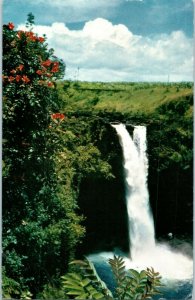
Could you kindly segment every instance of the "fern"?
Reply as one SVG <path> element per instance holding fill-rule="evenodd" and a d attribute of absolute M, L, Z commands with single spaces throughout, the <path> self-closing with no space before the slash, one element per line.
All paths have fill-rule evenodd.
<path fill-rule="evenodd" d="M 157 294 L 161 294 L 159 288 L 162 286 L 161 281 L 161 277 L 158 272 L 155 272 L 153 268 L 148 268 L 139 272 L 133 269 L 125 270 L 125 263 L 123 259 L 114 255 L 114 259 L 109 259 L 109 263 L 111 267 L 116 283 L 116 288 L 115 292 L 117 300 L 139 300 L 150 299 Z M 70 296 L 74 299 L 114 299 L 112 292 L 108 289 L 106 285 L 100 278 L 97 273 L 93 264 L 85 258 L 84 262 L 83 260 L 74 261 L 70 264 L 76 267 L 76 272 L 71 272 L 66 275 L 61 277 L 63 287 L 65 291 L 66 296 Z"/>
<path fill-rule="evenodd" d="M 151 267 L 152 268 L 147 268 L 146 272 L 147 278 L 147 283 L 145 291 L 145 298 L 141 298 L 144 299 L 151 299 L 151 298 L 153 295 L 162 294 L 159 289 L 159 288 L 163 286 L 163 284 L 161 282 L 161 277 L 159 273 L 160 272 L 155 272 L 153 268 Z"/>
<path fill-rule="evenodd" d="M 152 267 L 151 269 L 147 268 L 147 271 L 143 270 L 139 272 L 133 269 L 131 269 L 126 272 L 125 267 L 125 263 L 123 259 L 114 255 L 114 259 L 109 259 L 109 263 L 111 266 L 114 277 L 116 281 L 116 295 L 119 300 L 137 300 L 150 299 L 152 295 L 160 294 L 158 288 L 162 286 L 160 282 L 161 277 L 160 277 L 158 272 L 154 272 L 154 270 Z"/>
<path fill-rule="evenodd" d="M 114 255 L 114 259 L 109 259 L 109 263 L 111 266 L 112 271 L 116 282 L 117 288 L 116 287 L 116 292 L 119 298 L 120 300 L 124 291 L 124 287 L 123 287 L 125 276 L 125 265 L 124 260 L 120 257 L 118 257 Z"/>
<path fill-rule="evenodd" d="M 118 286 L 122 283 L 125 277 L 125 264 L 123 258 L 119 257 L 118 257 L 114 255 L 114 259 L 109 259 L 109 264 L 111 265 L 112 271 L 114 275 L 116 282 Z"/>

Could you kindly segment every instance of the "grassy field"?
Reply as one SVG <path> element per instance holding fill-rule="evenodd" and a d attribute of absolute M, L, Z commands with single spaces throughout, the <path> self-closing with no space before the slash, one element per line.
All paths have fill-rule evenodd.
<path fill-rule="evenodd" d="M 126 82 L 118 83 L 84 82 L 74 81 L 64 81 L 58 83 L 58 88 L 60 96 L 64 103 L 64 108 L 67 110 L 88 110 L 103 111 L 130 112 L 140 112 L 151 113 L 160 105 L 169 101 L 190 95 L 193 93 L 193 84 L 189 82 L 175 83 L 124 83 Z"/>

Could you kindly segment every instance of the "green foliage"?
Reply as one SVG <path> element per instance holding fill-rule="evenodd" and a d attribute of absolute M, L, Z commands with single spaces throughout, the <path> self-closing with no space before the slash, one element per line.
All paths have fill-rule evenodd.
<path fill-rule="evenodd" d="M 2 276 L 2 289 L 3 297 L 6 298 L 18 297 L 19 296 L 21 292 L 21 288 L 19 283 L 16 281 L 6 276 L 4 267 L 3 269 Z"/>
<path fill-rule="evenodd" d="M 30 300 L 32 296 L 32 295 L 29 290 L 22 290 L 20 283 L 15 280 L 12 279 L 6 276 L 5 270 L 3 267 L 2 276 L 2 290 L 3 298 L 7 299 L 14 298 L 18 299 L 19 296 L 20 298 L 21 299 L 26 300 Z"/>
<path fill-rule="evenodd" d="M 111 266 L 116 282 L 117 287 L 116 288 L 116 295 L 119 300 L 126 299 L 138 300 L 143 299 L 150 299 L 153 295 L 161 293 L 158 288 L 162 286 L 160 282 L 161 277 L 160 277 L 158 272 L 154 272 L 154 270 L 152 267 L 151 269 L 147 268 L 147 271 L 143 270 L 139 272 L 133 269 L 129 269 L 127 273 L 125 269 L 125 264 L 124 259 L 120 257 L 114 256 L 114 259 L 109 259 L 109 263 Z"/>
<path fill-rule="evenodd" d="M 72 273 L 70 273 L 62 277 L 63 281 L 64 280 L 63 284 L 65 289 L 69 291 L 67 293 L 66 291 L 66 296 L 74 296 L 76 300 L 77 299 L 100 299 L 104 298 L 104 294 L 100 292 L 99 292 L 94 288 L 93 283 L 90 279 L 82 277 L 80 274 Z"/>
<path fill-rule="evenodd" d="M 129 277 L 127 276 L 122 286 L 124 288 L 120 289 L 120 294 L 122 291 L 121 299 L 145 299 L 150 298 L 150 295 L 155 295 L 153 293 L 149 294 L 150 284 L 150 283 L 148 280 L 146 272 L 144 270 L 140 272 L 140 273 L 133 269 L 130 269 L 128 272 Z"/>
<path fill-rule="evenodd" d="M 75 272 L 70 272 L 66 275 L 62 276 L 62 287 L 65 291 L 66 297 L 71 296 L 72 299 L 107 299 L 132 300 L 136 300 L 151 299 L 153 295 L 160 294 L 159 288 L 162 286 L 160 279 L 161 279 L 158 272 L 155 272 L 153 268 L 149 268 L 140 272 L 133 269 L 126 271 L 125 268 L 125 264 L 123 258 L 115 256 L 108 261 L 111 266 L 116 283 L 115 298 L 104 282 L 100 279 L 92 263 L 85 259 L 85 261 L 74 261 L 70 263 L 78 267 L 73 271 Z"/>
<path fill-rule="evenodd" d="M 152 268 L 147 268 L 146 272 L 147 278 L 147 285 L 145 293 L 145 299 L 150 298 L 154 295 L 158 294 L 162 294 L 161 293 L 159 290 L 160 287 L 164 285 L 161 284 L 161 277 L 159 273 L 160 272 L 155 272 L 153 268 L 151 267 Z"/>
<path fill-rule="evenodd" d="M 163 104 L 159 107 L 153 115 L 153 122 L 158 122 L 159 124 L 157 130 L 153 130 L 151 137 L 153 141 L 153 147 L 160 160 L 160 169 L 165 169 L 170 166 L 178 166 L 182 169 L 188 169 L 191 167 L 193 155 L 192 151 L 193 135 L 193 124 L 192 113 L 190 114 L 191 109 L 193 104 L 193 96 L 188 96 L 184 98 L 180 98 L 177 100 L 173 100 Z"/>
<path fill-rule="evenodd" d="M 114 255 L 114 259 L 109 259 L 109 264 L 111 265 L 112 271 L 114 275 L 115 280 L 116 280 L 117 289 L 117 293 L 120 297 L 121 291 L 122 293 L 121 288 L 123 283 L 125 279 L 125 265 L 124 261 L 122 257 L 118 257 Z"/>
<path fill-rule="evenodd" d="M 60 288 L 59 283 L 53 282 L 51 280 L 51 283 L 45 285 L 43 291 L 40 292 L 37 296 L 38 299 L 63 299 L 64 297 L 64 291 Z"/>
<path fill-rule="evenodd" d="M 32 299 L 32 295 L 30 291 L 23 291 L 20 296 L 20 299 L 23 300 L 31 300 Z"/>

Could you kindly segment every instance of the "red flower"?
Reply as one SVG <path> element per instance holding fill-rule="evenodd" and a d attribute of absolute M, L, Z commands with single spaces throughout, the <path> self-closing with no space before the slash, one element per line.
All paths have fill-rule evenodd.
<path fill-rule="evenodd" d="M 25 65 L 21 64 L 17 67 L 17 71 L 18 70 L 22 71 L 24 67 L 24 66 Z"/>
<path fill-rule="evenodd" d="M 27 35 L 28 40 L 35 42 L 37 39 L 37 38 L 34 34 L 33 32 L 26 32 L 26 37 Z"/>
<path fill-rule="evenodd" d="M 21 80 L 21 76 L 20 75 L 16 75 L 16 79 L 15 77 L 17 83 L 18 82 Z"/>
<path fill-rule="evenodd" d="M 26 83 L 30 82 L 30 79 L 25 75 L 23 75 L 22 80 L 25 84 Z"/>
<path fill-rule="evenodd" d="M 11 82 L 15 80 L 15 77 L 11 76 L 9 76 L 8 79 L 9 82 Z"/>
<path fill-rule="evenodd" d="M 42 75 L 43 74 L 41 70 L 37 70 L 36 72 L 38 75 Z"/>
<path fill-rule="evenodd" d="M 51 117 L 53 119 L 58 119 L 63 120 L 65 117 L 65 115 L 61 113 L 54 113 L 56 114 L 52 114 Z"/>
<path fill-rule="evenodd" d="M 35 42 L 37 40 L 36 36 L 29 36 L 29 40 Z"/>
<path fill-rule="evenodd" d="M 59 71 L 59 68 L 57 67 L 53 67 L 51 70 L 51 72 L 55 73 Z"/>
<path fill-rule="evenodd" d="M 15 74 L 16 73 L 16 69 L 15 71 L 14 69 L 10 71 L 11 74 Z"/>
<path fill-rule="evenodd" d="M 56 114 L 52 114 L 51 117 L 52 119 L 56 119 Z"/>
<path fill-rule="evenodd" d="M 65 118 L 64 114 L 61 113 L 60 115 L 60 119 L 63 120 Z"/>
<path fill-rule="evenodd" d="M 48 84 L 48 87 L 53 87 L 55 85 L 51 82 L 48 82 L 47 86 Z"/>
<path fill-rule="evenodd" d="M 54 73 L 59 71 L 59 63 L 58 62 L 54 62 L 53 65 L 51 72 L 53 72 Z"/>
<path fill-rule="evenodd" d="M 42 61 L 42 66 L 46 67 L 50 66 L 52 62 L 50 61 L 52 60 L 47 59 L 49 60 L 47 60 L 43 62 Z"/>
<path fill-rule="evenodd" d="M 8 22 L 8 28 L 11 30 L 13 30 L 15 26 L 14 25 L 14 24 L 10 22 L 9 24 Z"/>
<path fill-rule="evenodd" d="M 38 40 L 41 44 L 42 43 L 46 40 L 42 37 L 39 37 Z"/>

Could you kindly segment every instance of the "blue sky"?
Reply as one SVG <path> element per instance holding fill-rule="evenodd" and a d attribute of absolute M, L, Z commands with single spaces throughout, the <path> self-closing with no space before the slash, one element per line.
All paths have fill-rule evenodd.
<path fill-rule="evenodd" d="M 187 0 L 75 0 L 3 0 L 3 23 L 13 22 L 17 28 L 23 28 L 29 11 L 34 14 L 36 23 L 34 29 L 39 35 L 46 34 L 48 38 L 48 44 L 55 49 L 55 54 L 64 60 L 67 67 L 65 78 L 94 81 L 168 81 L 187 81 L 193 79 L 193 0 Z"/>

